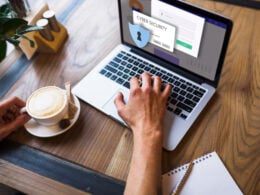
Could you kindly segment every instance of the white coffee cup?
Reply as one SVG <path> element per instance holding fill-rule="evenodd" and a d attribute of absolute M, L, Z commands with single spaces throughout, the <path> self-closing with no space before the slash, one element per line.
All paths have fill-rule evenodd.
<path fill-rule="evenodd" d="M 68 109 L 68 102 L 65 90 L 55 86 L 47 86 L 38 89 L 32 93 L 29 97 L 26 102 L 26 107 L 25 107 L 20 111 L 23 112 L 27 112 L 35 121 L 41 125 L 45 126 L 49 126 L 58 124 L 60 120 L 62 120 L 67 113 Z"/>

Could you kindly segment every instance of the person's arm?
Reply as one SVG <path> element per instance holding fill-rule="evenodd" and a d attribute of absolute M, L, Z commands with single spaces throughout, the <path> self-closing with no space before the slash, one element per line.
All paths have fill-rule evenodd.
<path fill-rule="evenodd" d="M 162 150 L 163 128 L 166 106 L 166 102 L 171 91 L 170 85 L 166 84 L 162 91 L 162 85 L 161 80 L 158 76 L 152 77 L 148 73 L 141 74 L 142 86 L 140 87 L 138 78 L 132 78 L 130 81 L 130 96 L 127 104 L 124 103 L 123 96 L 120 92 L 114 101 L 117 108 L 118 113 L 131 128 L 134 136 L 134 144 L 133 153 L 125 190 L 125 194 L 158 194 L 161 187 L 161 160 Z"/>
<path fill-rule="evenodd" d="M 22 100 L 16 97 L 11 97 L 13 98 L 10 98 L 1 102 L 0 103 L 0 140 L 7 136 L 12 132 L 18 128 L 26 123 L 30 118 L 27 114 L 22 114 L 20 113 L 20 109 L 25 106 L 25 102 Z"/>

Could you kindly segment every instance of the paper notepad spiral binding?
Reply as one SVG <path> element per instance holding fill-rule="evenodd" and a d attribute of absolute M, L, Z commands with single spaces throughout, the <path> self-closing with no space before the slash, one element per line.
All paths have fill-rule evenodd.
<path fill-rule="evenodd" d="M 219 157 L 216 152 L 212 152 L 201 157 L 193 161 L 193 167 L 189 176 L 180 192 L 181 195 L 239 195 L 243 194 L 231 176 Z M 172 194 L 175 190 L 177 186 L 182 179 L 188 169 L 189 163 L 170 171 L 162 176 L 163 195 L 168 195 Z"/>

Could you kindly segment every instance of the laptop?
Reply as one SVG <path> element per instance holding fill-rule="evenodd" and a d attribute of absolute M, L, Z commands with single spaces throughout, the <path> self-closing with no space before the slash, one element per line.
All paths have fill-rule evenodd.
<path fill-rule="evenodd" d="M 121 43 L 117 46 L 93 69 L 73 87 L 72 92 L 82 100 L 126 126 L 124 121 L 118 115 L 114 102 L 115 97 L 119 92 L 123 93 L 125 102 L 128 101 L 130 85 L 129 81 L 131 77 L 139 77 L 143 72 L 147 72 L 152 75 L 159 75 L 163 81 L 169 83 L 173 86 L 172 92 L 168 100 L 164 128 L 163 147 L 167 150 L 171 151 L 175 149 L 214 94 L 219 81 L 221 72 L 232 28 L 232 21 L 220 15 L 181 1 L 159 0 L 118 0 L 121 35 Z"/>

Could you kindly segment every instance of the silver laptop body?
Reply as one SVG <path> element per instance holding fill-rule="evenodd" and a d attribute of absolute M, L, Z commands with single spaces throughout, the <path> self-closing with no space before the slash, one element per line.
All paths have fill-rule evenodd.
<path fill-rule="evenodd" d="M 108 56 L 104 59 L 82 79 L 73 87 L 72 92 L 82 100 L 126 126 L 122 119 L 118 116 L 114 101 L 115 97 L 119 92 L 123 93 L 125 102 L 128 102 L 129 92 L 129 80 L 131 76 L 125 74 L 131 73 L 135 76 L 142 72 L 135 74 L 137 70 L 129 65 L 130 58 L 139 65 L 146 64 L 146 69 L 144 66 L 143 72 L 151 72 L 149 66 L 156 70 L 162 72 L 165 78 L 172 81 L 174 96 L 170 98 L 167 106 L 164 129 L 163 147 L 170 151 L 175 149 L 203 109 L 212 97 L 216 90 L 222 67 L 226 50 L 232 27 L 232 22 L 228 19 L 186 3 L 175 1 L 163 1 L 169 6 L 173 6 L 188 12 L 192 9 L 192 13 L 206 18 L 204 28 L 209 26 L 216 30 L 223 30 L 223 34 L 220 38 L 222 42 L 219 46 L 218 58 L 215 66 L 215 72 L 213 78 L 195 73 L 186 67 L 179 64 L 177 65 L 167 60 L 165 56 L 152 53 L 150 48 L 146 52 L 145 47 L 141 48 L 137 47 L 133 40 L 129 39 L 130 33 L 125 21 L 132 22 L 131 17 L 131 10 L 126 0 L 119 0 L 120 25 L 121 29 L 122 43 L 112 50 Z M 141 11 L 136 8 L 132 10 L 137 10 L 144 13 L 149 16 L 149 11 L 145 11 L 145 5 L 150 10 L 152 5 L 147 5 L 147 2 L 152 4 L 154 0 L 150 1 L 140 1 L 144 7 Z M 147 47 L 159 50 L 162 54 L 167 53 L 163 48 L 159 48 L 149 42 Z M 176 55 L 180 54 L 180 60 L 184 55 L 187 58 L 197 59 L 174 49 L 174 52 L 178 52 Z M 201 40 L 203 41 L 204 36 L 211 36 L 206 34 L 209 29 L 204 29 Z M 200 48 L 198 59 L 202 54 L 203 50 L 208 48 Z M 193 92 L 184 92 L 183 88 L 189 89 Z M 125 57 L 127 64 L 122 64 Z M 196 95 L 200 96 L 198 102 L 193 101 L 198 99 Z M 205 43 L 201 43 L 200 47 L 204 47 Z M 181 81 L 185 84 L 179 84 L 178 81 Z M 191 101 L 186 97 L 191 96 Z M 123 70 L 117 70 L 119 66 Z M 127 10 L 129 14 L 124 14 Z M 138 72 L 142 68 L 138 67 Z M 128 73 L 125 69 L 129 69 Z"/>

